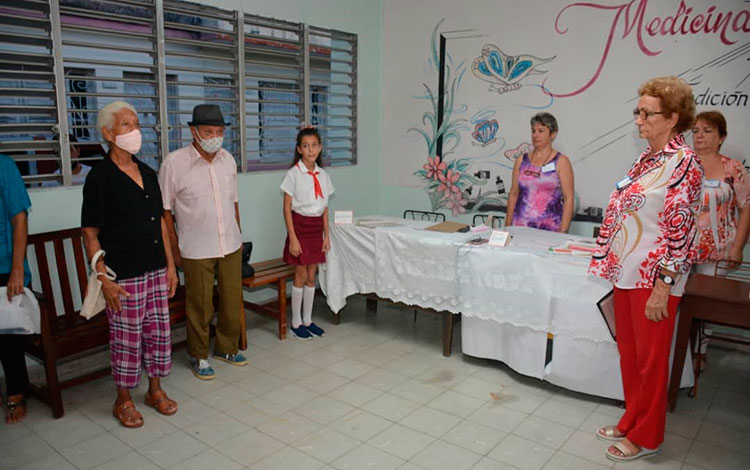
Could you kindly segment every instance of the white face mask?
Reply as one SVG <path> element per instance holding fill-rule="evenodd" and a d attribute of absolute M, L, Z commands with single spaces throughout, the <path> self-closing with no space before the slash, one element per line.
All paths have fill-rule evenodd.
<path fill-rule="evenodd" d="M 142 142 L 142 137 L 141 133 L 139 129 L 137 129 L 125 134 L 115 136 L 115 145 L 125 151 L 133 155 L 139 152 L 141 148 Z"/>
<path fill-rule="evenodd" d="M 215 137 L 205 140 L 200 137 L 196 131 L 197 140 L 202 149 L 209 154 L 213 154 L 217 152 L 222 146 L 224 137 L 220 136 Z"/>

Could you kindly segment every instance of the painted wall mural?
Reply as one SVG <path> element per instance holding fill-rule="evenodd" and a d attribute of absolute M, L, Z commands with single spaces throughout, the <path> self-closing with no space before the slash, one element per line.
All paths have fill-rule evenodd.
<path fill-rule="evenodd" d="M 729 121 L 729 136 L 723 148 L 726 154 L 742 161 L 748 156 L 743 137 L 750 132 L 750 104 L 750 1 L 654 0 L 633 0 L 625 2 L 599 2 L 480 0 L 457 2 L 446 0 L 386 0 L 385 4 L 384 183 L 390 185 L 421 188 L 427 196 L 426 208 L 458 214 L 499 209 L 505 205 L 514 161 L 531 150 L 529 119 L 541 110 L 555 114 L 561 127 L 553 146 L 570 157 L 582 206 L 603 207 L 615 182 L 647 145 L 637 137 L 631 111 L 637 99 L 637 88 L 645 79 L 660 75 L 678 75 L 692 84 L 698 110 L 719 109 Z"/>

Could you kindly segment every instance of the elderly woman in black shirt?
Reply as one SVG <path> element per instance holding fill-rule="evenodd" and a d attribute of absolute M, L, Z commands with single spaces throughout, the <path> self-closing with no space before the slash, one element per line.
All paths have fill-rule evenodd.
<path fill-rule="evenodd" d="M 135 408 L 129 391 L 139 384 L 142 363 L 149 378 L 149 387 L 145 397 L 145 404 L 154 407 L 160 414 L 171 415 L 178 411 L 176 402 L 168 398 L 160 385 L 160 378 L 168 375 L 171 369 L 171 332 L 169 322 L 168 298 L 174 295 L 178 282 L 162 212 L 162 199 L 156 173 L 134 156 L 141 148 L 141 133 L 135 109 L 128 103 L 117 101 L 104 106 L 99 112 L 97 126 L 109 145 L 109 155 L 88 174 L 83 190 L 82 231 L 88 256 L 92 259 L 100 249 L 106 252 L 96 263 L 96 272 L 101 273 L 102 291 L 107 304 L 106 311 L 109 320 L 111 365 L 117 393 L 113 414 L 125 427 L 134 428 L 144 425 L 142 416 Z M 104 274 L 109 266 L 117 275 L 117 281 L 110 281 Z"/>

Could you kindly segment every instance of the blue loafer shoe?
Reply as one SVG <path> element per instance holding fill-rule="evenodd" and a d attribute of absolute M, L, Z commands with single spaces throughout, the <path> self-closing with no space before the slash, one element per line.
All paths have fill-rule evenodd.
<path fill-rule="evenodd" d="M 292 335 L 299 339 L 304 340 L 309 340 L 314 339 L 308 328 L 301 324 L 298 328 L 290 327 L 290 331 L 292 332 Z"/>
<path fill-rule="evenodd" d="M 321 337 L 325 335 L 325 331 L 314 323 L 310 323 L 310 325 L 306 325 L 305 327 L 307 328 L 309 332 L 316 336 Z"/>
<path fill-rule="evenodd" d="M 235 354 L 227 354 L 215 353 L 214 358 L 225 362 L 235 366 L 244 366 L 248 364 L 248 362 L 244 355 L 239 352 Z"/>
<path fill-rule="evenodd" d="M 211 380 L 215 378 L 215 373 L 210 363 L 207 359 L 197 359 L 191 357 L 190 361 L 191 365 L 191 369 L 194 375 L 198 378 L 202 380 Z"/>

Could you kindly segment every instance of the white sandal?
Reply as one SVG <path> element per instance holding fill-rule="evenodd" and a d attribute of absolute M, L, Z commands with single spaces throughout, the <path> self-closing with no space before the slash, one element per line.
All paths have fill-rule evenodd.
<path fill-rule="evenodd" d="M 623 433 L 621 433 L 617 427 L 613 425 L 614 426 L 607 426 L 597 430 L 595 434 L 598 439 L 601 440 L 611 442 L 619 442 L 627 436 Z M 621 434 L 619 435 L 615 435 L 615 431 Z"/>
<path fill-rule="evenodd" d="M 608 448 L 605 452 L 606 457 L 611 460 L 617 462 L 627 462 L 636 460 L 642 458 L 652 456 L 658 453 L 659 449 L 652 449 L 642 448 L 638 451 L 634 453 L 627 447 L 621 441 Z M 622 453 L 622 456 L 610 452 L 610 447 L 614 447 Z"/>

